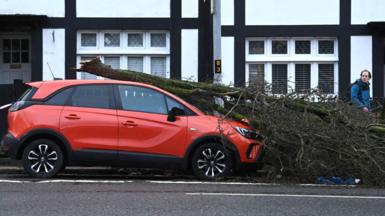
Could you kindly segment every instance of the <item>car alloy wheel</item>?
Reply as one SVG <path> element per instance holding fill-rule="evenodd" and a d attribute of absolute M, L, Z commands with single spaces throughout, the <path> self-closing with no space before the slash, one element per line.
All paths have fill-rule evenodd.
<path fill-rule="evenodd" d="M 221 144 L 212 143 L 208 143 L 201 146 L 196 150 L 193 156 L 192 161 L 192 168 L 196 176 L 202 179 L 209 180 L 216 180 L 225 177 L 231 169 L 231 157 Z"/>
<path fill-rule="evenodd" d="M 50 140 L 40 139 L 42 140 L 37 140 L 33 142 L 25 148 L 23 155 L 23 166 L 27 173 L 33 177 L 43 178 L 47 178 L 52 176 L 62 169 L 63 165 L 63 154 L 59 146 L 55 143 Z"/>

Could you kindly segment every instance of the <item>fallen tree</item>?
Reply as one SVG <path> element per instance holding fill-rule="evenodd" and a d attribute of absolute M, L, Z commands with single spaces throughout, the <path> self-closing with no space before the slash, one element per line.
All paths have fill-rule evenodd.
<path fill-rule="evenodd" d="M 184 99 L 209 114 L 217 114 L 239 120 L 245 118 L 264 135 L 267 146 L 267 153 L 264 161 L 267 166 L 268 177 L 273 178 L 278 175 L 296 177 L 308 181 L 313 181 L 318 176 L 332 176 L 337 175 L 344 178 L 353 177 L 362 179 L 368 184 L 385 185 L 385 126 L 379 121 L 374 121 L 370 114 L 364 113 L 349 104 L 340 101 L 335 98 L 325 97 L 317 91 L 299 95 L 294 93 L 278 97 L 266 93 L 264 89 L 251 86 L 246 88 L 236 88 L 208 83 L 200 83 L 168 79 L 131 71 L 113 70 L 96 59 L 85 63 L 76 71 L 81 71 L 112 79 L 142 82 L 154 85 L 173 93 Z M 223 106 L 219 106 L 214 101 L 222 100 Z M 311 98 L 317 98 L 317 102 L 311 102 Z"/>

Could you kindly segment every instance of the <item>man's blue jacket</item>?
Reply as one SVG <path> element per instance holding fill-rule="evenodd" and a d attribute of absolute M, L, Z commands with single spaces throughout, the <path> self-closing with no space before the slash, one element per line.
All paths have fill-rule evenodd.
<path fill-rule="evenodd" d="M 351 90 L 351 101 L 355 104 L 360 108 L 363 109 L 361 108 L 367 107 L 369 111 L 370 109 L 370 83 L 366 83 L 361 81 L 363 80 L 359 79 L 357 80 L 356 80 L 355 84 L 352 85 Z"/>

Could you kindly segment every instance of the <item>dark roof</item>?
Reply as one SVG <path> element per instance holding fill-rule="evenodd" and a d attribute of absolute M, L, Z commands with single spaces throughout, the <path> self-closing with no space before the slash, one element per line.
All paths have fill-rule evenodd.
<path fill-rule="evenodd" d="M 40 15 L 20 14 L 15 14 L 11 15 L 0 15 L 0 30 L 8 30 L 29 29 L 33 29 L 43 25 L 47 20 L 48 17 L 45 15 Z"/>

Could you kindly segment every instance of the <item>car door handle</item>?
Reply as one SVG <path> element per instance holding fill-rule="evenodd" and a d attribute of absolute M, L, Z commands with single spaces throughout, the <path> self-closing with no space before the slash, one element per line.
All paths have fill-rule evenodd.
<path fill-rule="evenodd" d="M 81 118 L 77 115 L 75 114 L 74 114 L 70 114 L 64 117 L 67 119 L 69 119 L 76 120 Z"/>
<path fill-rule="evenodd" d="M 126 121 L 121 123 L 125 126 L 138 126 L 138 124 L 137 124 L 133 121 Z"/>

